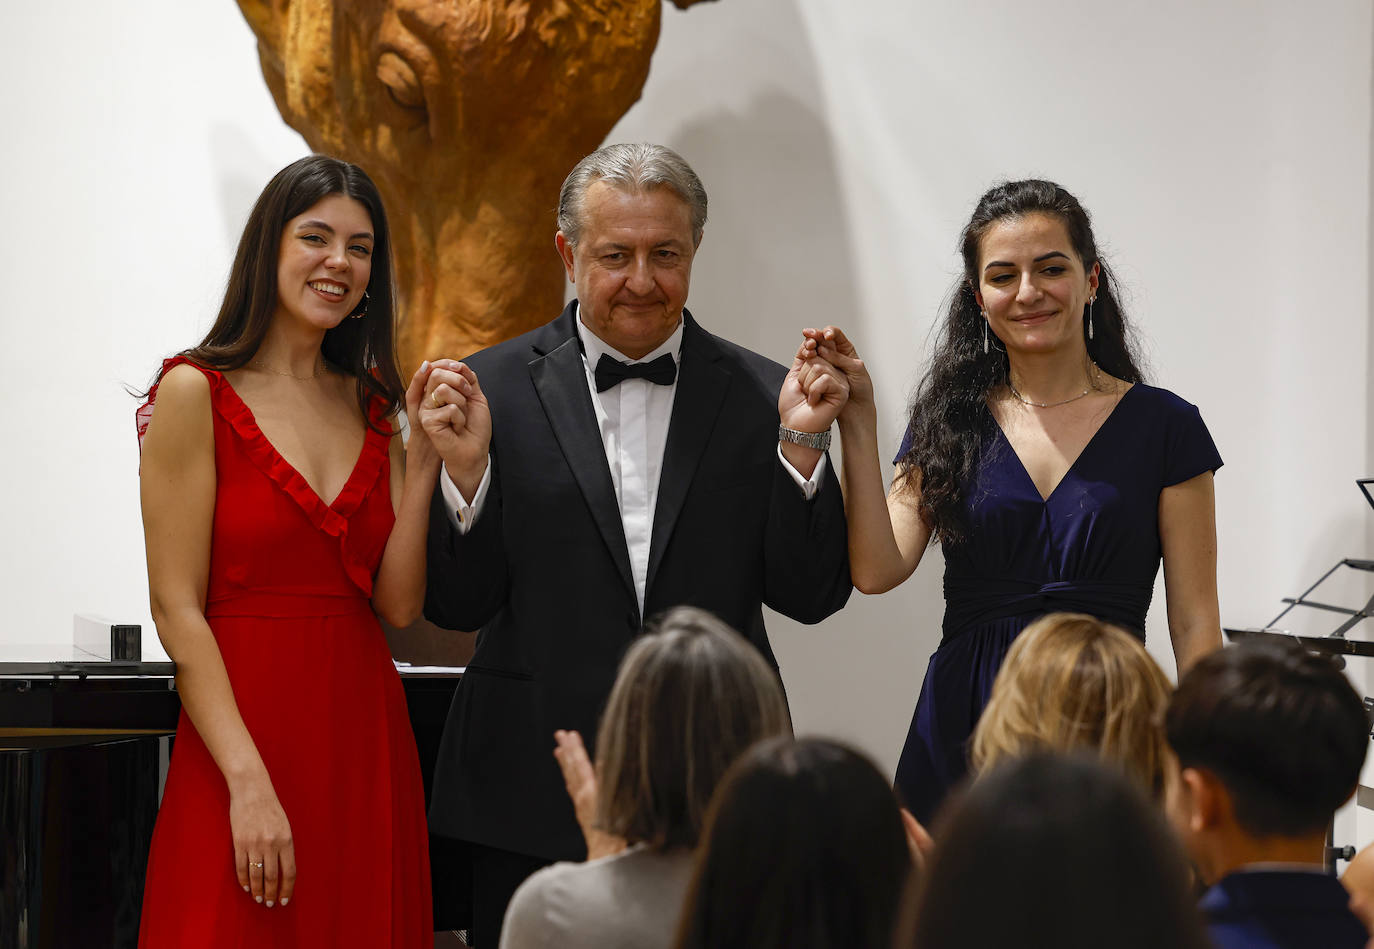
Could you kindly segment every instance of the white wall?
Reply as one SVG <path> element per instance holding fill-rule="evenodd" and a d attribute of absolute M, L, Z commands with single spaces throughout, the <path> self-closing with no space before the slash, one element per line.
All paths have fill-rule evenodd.
<path fill-rule="evenodd" d="M 1061 180 L 1094 212 L 1099 238 L 1132 291 L 1133 314 L 1146 335 L 1154 380 L 1199 404 L 1227 463 L 1217 478 L 1222 618 L 1230 626 L 1260 625 L 1339 556 L 1370 556 L 1370 514 L 1350 482 L 1374 466 L 1370 330 L 1371 10 L 1367 0 L 1093 3 L 725 0 L 680 11 L 665 5 L 663 36 L 644 96 L 611 138 L 660 140 L 680 149 L 704 176 L 713 204 L 690 304 L 707 327 L 784 360 L 803 326 L 835 321 L 849 328 L 879 381 L 883 429 L 894 448 L 938 304 L 958 270 L 955 238 L 979 194 L 997 178 L 1037 174 Z M 93 2 L 0 6 L 0 81 L 11 91 L 2 109 L 5 226 L 0 231 L 5 366 L 0 393 L 13 418 L 9 461 L 0 472 L 7 614 L 0 642 L 65 642 L 77 608 L 148 624 L 138 512 L 133 407 L 120 385 L 144 383 L 161 356 L 196 341 L 213 315 L 241 223 L 261 184 L 306 147 L 279 119 L 259 74 L 253 41 L 232 0 L 192 4 L 149 0 L 135 6 Z M 939 639 L 941 564 L 936 550 L 907 585 L 881 598 L 862 598 L 818 629 L 776 622 L 774 636 L 799 728 L 849 737 L 893 768 L 928 655 Z M 1170 666 L 1160 589 L 1148 631 L 1155 654 Z"/>

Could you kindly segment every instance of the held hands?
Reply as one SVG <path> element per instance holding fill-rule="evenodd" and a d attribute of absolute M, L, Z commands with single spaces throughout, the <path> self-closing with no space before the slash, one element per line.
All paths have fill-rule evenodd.
<path fill-rule="evenodd" d="M 808 328 L 803 330 L 804 340 L 798 352 L 798 359 L 807 363 L 818 360 L 841 372 L 847 381 L 849 394 L 840 414 L 840 419 L 842 423 L 855 416 L 874 413 L 874 391 L 872 381 L 865 365 L 853 344 L 838 327 L 828 326 L 820 330 Z"/>
<path fill-rule="evenodd" d="M 266 774 L 238 789 L 230 788 L 230 819 L 237 877 L 240 884 L 258 902 L 270 908 L 278 901 L 285 908 L 293 894 L 297 874 L 292 835 L 289 823 Z"/>
<path fill-rule="evenodd" d="M 407 469 L 437 467 L 441 460 L 432 441 L 422 427 L 419 414 L 420 407 L 425 395 L 425 388 L 433 368 L 432 364 L 426 361 L 422 363 L 413 374 L 404 396 L 404 404 L 410 436 L 406 443 L 406 453 Z"/>
<path fill-rule="evenodd" d="M 797 431 L 815 433 L 828 431 L 849 398 L 849 385 L 846 376 L 833 365 L 807 352 L 808 340 L 800 349 L 783 383 L 779 396 L 779 417 L 783 426 Z"/>
<path fill-rule="evenodd" d="M 419 424 L 442 459 L 449 476 L 465 497 L 472 498 L 486 468 L 492 429 L 490 410 L 475 373 L 462 362 L 442 358 L 430 364 L 417 409 Z"/>
<path fill-rule="evenodd" d="M 554 755 L 561 769 L 569 797 L 572 801 L 576 818 L 586 841 L 589 860 L 620 853 L 628 844 L 623 838 L 608 834 L 596 828 L 598 801 L 597 778 L 580 735 L 577 731 L 558 730 L 554 735 L 557 746 Z"/>

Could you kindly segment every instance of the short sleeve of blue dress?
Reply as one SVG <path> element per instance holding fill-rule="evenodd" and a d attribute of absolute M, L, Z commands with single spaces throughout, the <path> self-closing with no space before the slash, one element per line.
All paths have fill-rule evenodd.
<path fill-rule="evenodd" d="M 945 611 L 941 646 L 932 657 L 898 775 L 900 787 L 914 740 L 937 747 L 926 748 L 943 774 L 924 777 L 943 784 L 962 775 L 963 747 L 982 709 L 1007 649 L 1019 631 L 1040 615 L 1061 611 L 1084 612 L 1121 626 L 1142 636 L 1161 555 L 1158 525 L 1159 496 L 1164 489 L 1221 467 L 1222 460 L 1197 408 L 1169 391 L 1138 383 L 1127 391 L 1048 497 L 1042 497 L 998 425 L 990 423 L 980 462 L 964 486 L 963 514 L 968 528 L 968 540 L 945 547 Z M 909 447 L 904 438 L 899 460 Z"/>

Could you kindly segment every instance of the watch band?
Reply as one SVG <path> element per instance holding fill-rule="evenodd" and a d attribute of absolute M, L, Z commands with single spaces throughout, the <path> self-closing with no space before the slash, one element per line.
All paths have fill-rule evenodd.
<path fill-rule="evenodd" d="M 830 431 L 815 433 L 798 431 L 780 425 L 778 435 L 779 441 L 792 443 L 826 452 L 831 445 L 831 435 Z"/>

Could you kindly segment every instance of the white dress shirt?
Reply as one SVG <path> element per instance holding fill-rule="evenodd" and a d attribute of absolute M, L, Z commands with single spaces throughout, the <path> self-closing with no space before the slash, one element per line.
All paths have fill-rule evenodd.
<path fill-rule="evenodd" d="M 682 322 L 666 342 L 640 359 L 631 360 L 600 339 L 578 318 L 575 325 L 581 342 L 585 376 L 622 519 L 639 609 L 643 615 L 653 521 L 665 447 L 677 382 L 663 386 L 641 378 L 626 379 L 604 392 L 596 392 L 594 370 L 603 353 L 626 363 L 648 362 L 668 353 L 679 366 L 683 331 Z M 470 504 L 443 470 L 439 481 L 453 525 L 464 535 L 481 511 L 491 483 L 489 463 Z M 777 456 L 807 499 L 814 497 L 825 471 L 826 458 L 823 454 L 810 479 L 805 478 L 784 458 L 779 447 Z"/>

